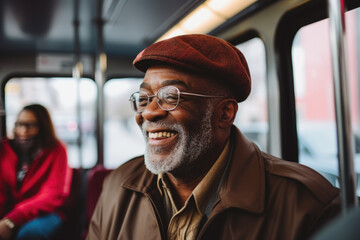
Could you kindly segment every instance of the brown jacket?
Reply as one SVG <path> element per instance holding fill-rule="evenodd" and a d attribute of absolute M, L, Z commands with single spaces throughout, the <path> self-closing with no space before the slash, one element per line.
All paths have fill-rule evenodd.
<path fill-rule="evenodd" d="M 307 167 L 282 160 L 261 152 L 256 145 L 244 137 L 236 128 L 233 155 L 229 168 L 229 172 L 223 182 L 217 200 L 209 218 L 198 235 L 198 239 L 274 239 L 279 240 L 306 239 L 340 211 L 340 201 L 338 189 L 333 187 L 325 178 Z M 105 181 L 103 190 L 91 221 L 87 240 L 97 239 L 101 240 L 126 239 L 165 239 L 165 230 L 161 219 L 162 209 L 160 197 L 156 183 L 157 177 L 147 170 L 143 162 L 143 156 L 127 162 L 109 175 Z"/>

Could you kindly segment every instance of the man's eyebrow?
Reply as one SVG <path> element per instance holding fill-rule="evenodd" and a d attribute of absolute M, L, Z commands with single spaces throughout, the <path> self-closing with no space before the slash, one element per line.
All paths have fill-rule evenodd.
<path fill-rule="evenodd" d="M 140 88 L 149 88 L 150 86 L 150 84 L 143 82 L 140 84 Z"/>
<path fill-rule="evenodd" d="M 187 87 L 187 84 L 184 82 L 180 80 L 173 79 L 171 80 L 165 80 L 160 84 L 163 86 L 173 85 L 177 85 L 185 87 Z M 149 89 L 151 84 L 144 82 L 140 84 L 140 88 L 142 88 Z"/>

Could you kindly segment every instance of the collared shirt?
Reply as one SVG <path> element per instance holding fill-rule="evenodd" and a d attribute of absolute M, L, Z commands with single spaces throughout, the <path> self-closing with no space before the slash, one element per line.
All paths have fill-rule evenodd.
<path fill-rule="evenodd" d="M 228 140 L 221 154 L 209 171 L 193 191 L 181 209 L 178 209 L 174 201 L 174 199 L 170 190 L 169 180 L 165 174 L 158 174 L 158 187 L 163 199 L 165 210 L 164 222 L 168 223 L 167 234 L 167 239 L 171 240 L 174 239 L 186 239 L 188 240 L 195 239 L 202 225 L 204 220 L 205 211 L 210 200 L 217 191 L 219 184 L 224 172 L 230 151 L 230 141 Z"/>

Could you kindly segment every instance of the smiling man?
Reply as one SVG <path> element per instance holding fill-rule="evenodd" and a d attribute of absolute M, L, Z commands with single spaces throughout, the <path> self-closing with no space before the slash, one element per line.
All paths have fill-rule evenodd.
<path fill-rule="evenodd" d="M 134 61 L 134 67 L 146 73 L 139 90 L 130 96 L 130 102 L 136 114 L 136 121 L 143 133 L 146 144 L 146 150 L 144 156 L 133 159 L 116 169 L 106 178 L 101 195 L 91 222 L 87 239 L 306 239 L 337 214 L 340 209 L 339 191 L 320 175 L 307 167 L 276 158 L 260 151 L 258 147 L 244 136 L 233 124 L 238 108 L 238 102 L 244 101 L 250 93 L 251 86 L 250 73 L 244 56 L 236 47 L 221 39 L 205 35 L 184 35 L 153 44 L 141 52 Z"/>

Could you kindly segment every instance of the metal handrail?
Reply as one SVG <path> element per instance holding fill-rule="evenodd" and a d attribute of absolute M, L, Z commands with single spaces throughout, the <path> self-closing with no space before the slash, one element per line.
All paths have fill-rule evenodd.
<path fill-rule="evenodd" d="M 347 65 L 345 42 L 345 4 L 344 0 L 328 0 L 328 11 L 330 22 L 330 38 L 332 58 L 333 73 L 335 100 L 336 122 L 339 159 L 339 169 L 342 203 L 343 213 L 345 214 L 352 208 L 357 205 L 355 173 L 354 170 L 354 150 L 352 134 L 350 111 L 350 106 L 348 86 Z"/>
<path fill-rule="evenodd" d="M 107 57 L 104 48 L 104 42 L 103 29 L 105 21 L 103 20 L 102 13 L 103 0 L 97 0 L 97 18 L 95 22 L 97 27 L 97 51 L 95 69 L 95 81 L 97 85 L 98 90 L 97 107 L 97 122 L 96 120 L 97 126 L 97 136 L 98 164 L 103 165 L 104 163 L 104 94 L 103 90 L 106 78 L 107 61 Z"/>

